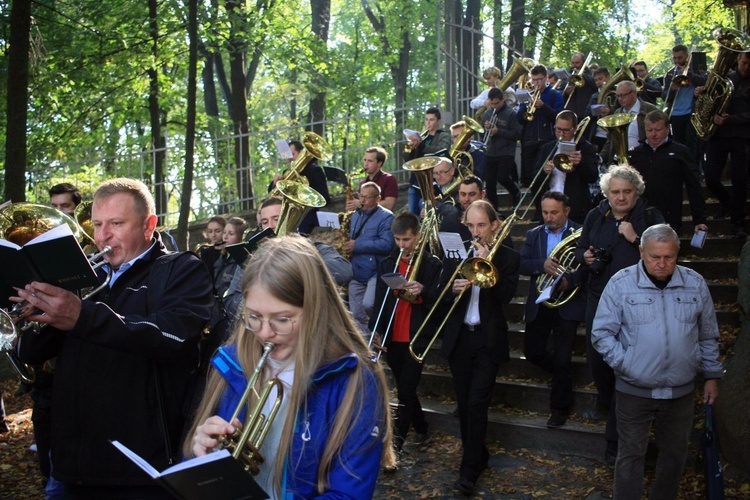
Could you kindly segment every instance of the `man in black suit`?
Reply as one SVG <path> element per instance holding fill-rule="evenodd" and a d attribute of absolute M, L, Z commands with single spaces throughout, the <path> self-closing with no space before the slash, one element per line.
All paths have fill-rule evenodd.
<path fill-rule="evenodd" d="M 515 293 L 518 280 L 519 254 L 502 243 L 491 260 L 497 270 L 497 280 L 494 286 L 489 288 L 479 288 L 466 279 L 455 279 L 451 285 L 452 293 L 446 302 L 452 303 L 456 295 L 461 294 L 459 302 L 451 314 L 444 335 L 441 354 L 448 359 L 457 399 L 463 450 L 458 479 L 453 487 L 470 496 L 475 490 L 475 484 L 482 471 L 488 467 L 489 454 L 485 444 L 489 408 L 496 375 L 501 363 L 509 359 L 508 328 L 502 305 L 510 302 Z M 501 225 L 493 205 L 484 200 L 477 200 L 467 209 L 464 220 L 476 241 L 472 242 L 473 256 L 487 259 Z"/>
<path fill-rule="evenodd" d="M 589 189 L 589 184 L 595 182 L 598 176 L 596 148 L 589 142 L 582 138 L 577 142 L 575 151 L 568 155 L 573 170 L 568 173 L 554 167 L 553 160 L 554 156 L 553 149 L 557 149 L 559 141 L 574 142 L 578 121 L 577 117 L 572 111 L 564 110 L 557 115 L 554 128 L 557 139 L 549 142 L 542 147 L 537 160 L 536 171 L 542 168 L 546 177 L 545 184 L 541 187 L 538 180 L 532 188 L 536 191 L 556 191 L 566 194 L 570 201 L 570 218 L 581 224 L 592 207 Z M 540 214 L 541 202 L 539 198 L 536 202 L 537 209 Z"/>
<path fill-rule="evenodd" d="M 556 287 L 553 297 L 559 299 L 561 294 L 568 295 L 585 281 L 585 272 L 582 268 L 574 272 L 571 266 L 565 267 L 556 256 L 551 258 L 552 249 L 582 225 L 567 218 L 570 208 L 568 196 L 560 192 L 548 191 L 542 196 L 541 209 L 544 223 L 528 231 L 520 259 L 520 273 L 530 277 L 528 296 L 525 309 L 526 327 L 524 341 L 524 354 L 526 359 L 552 374 L 551 415 L 547 423 L 548 428 L 561 427 L 567 421 L 572 401 L 573 381 L 572 350 L 576 331 L 580 322 L 584 320 L 586 303 L 584 295 L 579 291 L 567 302 L 558 308 L 551 308 L 535 303 L 539 294 L 536 284 L 539 275 L 547 275 L 553 278 L 563 275 Z M 551 332 L 553 336 L 553 350 L 551 354 L 547 349 L 547 342 Z"/>

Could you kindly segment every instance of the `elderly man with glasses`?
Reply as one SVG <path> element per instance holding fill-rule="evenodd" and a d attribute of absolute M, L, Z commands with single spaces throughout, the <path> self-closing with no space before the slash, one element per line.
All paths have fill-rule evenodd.
<path fill-rule="evenodd" d="M 631 81 L 623 81 L 618 84 L 616 88 L 616 96 L 618 103 L 613 112 L 614 113 L 628 113 L 637 115 L 637 118 L 630 125 L 628 129 L 628 150 L 640 145 L 638 144 L 646 140 L 645 121 L 645 116 L 652 111 L 659 110 L 656 106 L 644 101 L 638 97 L 637 90 L 635 83 Z M 610 136 L 602 151 L 602 157 L 605 159 L 610 159 L 614 153 Z"/>

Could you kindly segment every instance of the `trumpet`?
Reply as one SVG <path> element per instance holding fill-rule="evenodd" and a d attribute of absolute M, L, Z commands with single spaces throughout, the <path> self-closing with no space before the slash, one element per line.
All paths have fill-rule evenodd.
<path fill-rule="evenodd" d="M 274 378 L 265 383 L 265 384 L 252 411 L 248 411 L 248 416 L 240 429 L 236 429 L 234 433 L 228 436 L 223 436 L 218 440 L 221 447 L 230 451 L 233 457 L 241 463 L 245 471 L 253 475 L 259 473 L 259 466 L 266 460 L 259 450 L 280 408 L 283 398 L 283 385 L 278 378 Z M 255 386 L 271 351 L 276 347 L 273 343 L 267 342 L 263 344 L 263 351 L 260 359 L 251 376 L 232 416 L 229 420 L 230 423 L 237 419 L 248 402 L 251 393 L 255 391 Z M 271 391 L 275 386 L 277 390 L 277 395 L 273 405 L 267 417 L 261 413 L 264 406 L 269 399 Z"/>
<path fill-rule="evenodd" d="M 462 276 L 469 280 L 473 286 L 481 288 L 492 288 L 497 282 L 499 277 L 497 269 L 492 260 L 502 244 L 509 234 L 511 229 L 517 220 L 515 212 L 504 220 L 498 232 L 494 237 L 488 255 L 484 258 L 467 256 L 457 267 L 418 330 L 409 344 L 409 350 L 412 357 L 419 363 L 423 363 L 427 354 L 434 344 L 464 294 L 471 287 L 465 287 L 454 299 L 442 322 L 435 330 L 432 337 L 421 354 L 416 352 L 416 343 L 426 326 L 430 324 L 430 319 L 437 309 L 442 306 L 442 301 L 446 294 L 452 287 L 455 280 Z M 476 242 L 480 238 L 474 238 L 471 242 Z"/>
<path fill-rule="evenodd" d="M 524 114 L 524 117 L 526 121 L 530 122 L 534 120 L 534 115 L 536 108 L 535 104 L 541 96 L 542 91 L 538 90 L 534 93 L 534 96 L 531 102 L 527 107 Z"/>
<path fill-rule="evenodd" d="M 405 154 L 409 154 L 413 152 L 413 149 L 410 142 L 407 141 L 404 145 L 403 147 L 403 151 Z M 424 129 L 420 134 L 420 141 L 422 141 L 428 136 L 429 132 L 426 128 L 425 131 Z"/>
<path fill-rule="evenodd" d="M 485 131 L 485 134 L 482 141 L 485 146 L 485 148 L 491 136 L 491 132 L 496 125 L 498 119 L 497 116 L 497 110 L 493 108 L 493 112 L 491 116 L 489 121 L 489 125 Z"/>

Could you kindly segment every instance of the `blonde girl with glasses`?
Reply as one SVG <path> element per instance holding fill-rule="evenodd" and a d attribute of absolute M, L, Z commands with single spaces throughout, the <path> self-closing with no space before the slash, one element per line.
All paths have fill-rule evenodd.
<path fill-rule="evenodd" d="M 233 334 L 213 359 L 206 391 L 183 449 L 186 456 L 207 454 L 219 449 L 219 439 L 239 428 L 248 410 L 244 409 L 238 420 L 228 423 L 262 354 L 263 344 L 271 342 L 275 346 L 263 368 L 257 388 L 276 376 L 283 384 L 283 403 L 260 450 L 265 458 L 255 479 L 272 498 L 308 498 L 328 493 L 351 498 L 372 498 L 380 466 L 390 468 L 395 464 L 386 384 L 381 367 L 371 361 L 366 344 L 337 292 L 337 288 L 315 248 L 303 238 L 292 236 L 267 240 L 251 257 L 244 273 L 241 318 Z M 258 395 L 250 395 L 249 408 L 254 406 Z M 272 393 L 267 406 L 272 405 L 276 395 Z"/>

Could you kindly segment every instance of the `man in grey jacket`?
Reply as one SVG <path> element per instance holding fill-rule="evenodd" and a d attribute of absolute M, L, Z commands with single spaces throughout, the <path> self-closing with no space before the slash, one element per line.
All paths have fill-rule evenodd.
<path fill-rule="evenodd" d="M 644 463 L 651 425 L 655 423 L 655 438 L 659 453 L 650 498 L 675 498 L 678 492 L 692 428 L 694 379 L 699 369 L 704 377 L 703 402 L 712 405 L 718 396 L 718 379 L 722 377 L 723 367 L 719 361 L 718 328 L 712 299 L 704 279 L 693 270 L 676 265 L 679 251 L 679 237 L 666 223 L 648 227 L 641 236 L 641 261 L 616 273 L 604 289 L 593 324 L 592 343 L 615 372 L 619 447 L 615 470 L 614 499 L 641 499 L 643 485 Z"/>
<path fill-rule="evenodd" d="M 512 178 L 512 170 L 516 168 L 514 159 L 517 143 L 521 136 L 521 126 L 516 117 L 516 113 L 506 102 L 506 97 L 502 89 L 491 89 L 489 93 L 489 109 L 484 113 L 483 120 L 487 138 L 486 151 L 485 174 L 487 199 L 497 210 L 498 206 L 497 186 L 498 182 L 510 192 L 514 207 L 521 196 L 520 190 Z"/>

